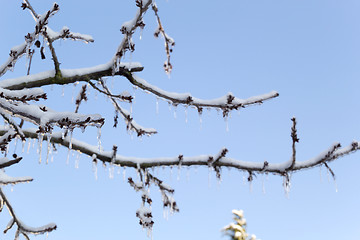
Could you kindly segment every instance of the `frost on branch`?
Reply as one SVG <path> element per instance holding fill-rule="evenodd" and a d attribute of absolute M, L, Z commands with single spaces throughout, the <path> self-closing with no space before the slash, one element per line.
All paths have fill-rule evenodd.
<path fill-rule="evenodd" d="M 6 124 L 0 127 L 0 149 L 6 157 L 0 160 L 0 183 L 4 185 L 33 181 L 31 177 L 10 177 L 2 169 L 15 164 L 23 158 L 15 156 L 12 160 L 6 159 L 8 143 L 17 139 L 38 139 L 40 144 L 45 140 L 48 144 L 48 156 L 53 146 L 59 145 L 89 156 L 94 165 L 95 173 L 97 161 L 109 166 L 110 177 L 113 176 L 114 166 L 131 167 L 137 170 L 137 179 L 129 177 L 127 182 L 136 191 L 141 193 L 141 206 L 136 212 L 140 225 L 151 233 L 154 223 L 151 207 L 153 203 L 150 193 L 150 186 L 160 190 L 163 208 L 172 213 L 179 212 L 179 207 L 174 198 L 174 189 L 154 175 L 149 173 L 149 169 L 164 166 L 176 167 L 193 166 L 205 166 L 214 171 L 220 180 L 222 167 L 235 168 L 248 174 L 248 181 L 252 182 L 256 174 L 275 174 L 283 178 L 283 183 L 286 193 L 290 190 L 292 174 L 297 171 L 323 165 L 334 178 L 335 174 L 329 166 L 329 162 L 359 150 L 359 142 L 355 141 L 346 147 L 341 147 L 340 143 L 335 143 L 316 157 L 299 162 L 296 155 L 296 146 L 299 142 L 296 119 L 292 118 L 291 136 L 292 146 L 292 155 L 281 163 L 270 163 L 266 161 L 250 162 L 228 157 L 229 149 L 223 148 L 211 155 L 185 156 L 181 154 L 171 157 L 141 158 L 121 155 L 121 148 L 114 144 L 112 150 L 106 151 L 101 147 L 100 130 L 105 123 L 105 119 L 97 113 L 103 109 L 96 109 L 90 114 L 81 114 L 81 108 L 88 98 L 87 92 L 89 87 L 109 99 L 115 112 L 114 127 L 118 125 L 120 115 L 127 130 L 135 132 L 137 136 L 152 135 L 158 132 L 154 128 L 144 127 L 136 122 L 131 112 L 123 107 L 123 103 L 133 103 L 134 96 L 121 90 L 109 88 L 105 80 L 108 77 L 118 76 L 127 80 L 128 84 L 140 89 L 175 106 L 181 105 L 193 107 L 201 114 L 204 108 L 210 108 L 222 111 L 222 117 L 227 118 L 231 111 L 241 110 L 252 105 L 258 105 L 268 100 L 278 97 L 279 93 L 275 91 L 247 98 L 240 98 L 230 92 L 224 96 L 212 99 L 200 99 L 189 93 L 170 92 L 152 84 L 135 74 L 144 70 L 143 64 L 135 62 L 127 63 L 122 61 L 127 53 L 135 51 L 135 43 L 133 36 L 137 29 L 145 28 L 144 16 L 151 6 L 157 22 L 155 37 L 164 37 L 166 60 L 164 66 L 165 72 L 169 74 L 173 68 L 170 58 L 176 42 L 165 31 L 159 16 L 159 9 L 153 0 L 135 0 L 136 12 L 133 18 L 119 26 L 122 38 L 110 61 L 94 66 L 77 69 L 62 69 L 53 43 L 60 39 L 80 40 L 86 43 L 95 42 L 90 35 L 72 32 L 69 27 L 65 26 L 57 32 L 50 28 L 49 20 L 60 8 L 55 2 L 48 11 L 41 15 L 37 14 L 28 0 L 24 0 L 21 8 L 30 12 L 35 21 L 35 31 L 25 34 L 25 42 L 11 49 L 8 59 L 0 67 L 0 77 L 13 68 L 18 59 L 23 56 L 29 56 L 28 75 L 13 79 L 4 79 L 0 81 L 0 113 Z M 80 82 L 84 83 L 75 101 L 75 105 L 61 112 L 46 106 L 47 95 L 42 88 L 48 85 L 63 85 Z M 18 218 L 6 196 L 0 187 L 1 203 L 7 205 L 12 217 L 5 231 L 17 225 L 15 239 L 22 235 L 27 239 L 29 233 L 38 234 L 52 231 L 57 228 L 55 224 L 49 224 L 39 228 L 28 227 Z M 98 147 L 78 140 L 73 136 L 75 127 L 83 131 L 90 126 L 98 127 Z M 55 67 L 42 73 L 30 74 L 31 60 L 39 48 L 41 59 L 51 59 Z M 49 50 L 51 57 L 46 58 L 45 47 Z M 41 146 L 39 150 L 41 157 Z"/>

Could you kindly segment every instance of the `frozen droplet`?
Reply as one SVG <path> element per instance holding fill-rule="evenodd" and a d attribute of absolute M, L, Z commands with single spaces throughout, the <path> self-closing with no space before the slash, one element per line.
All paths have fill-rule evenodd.
<path fill-rule="evenodd" d="M 264 176 L 262 173 L 262 190 L 263 194 L 266 194 L 265 185 L 264 180 L 265 182 L 264 177 Z"/>
<path fill-rule="evenodd" d="M 172 180 L 173 170 L 173 166 L 170 166 L 170 175 L 169 176 L 171 182 Z"/>
<path fill-rule="evenodd" d="M 38 148 L 39 160 L 39 164 L 41 163 L 42 159 L 42 146 L 43 138 L 44 134 L 40 133 L 38 135 Z"/>
<path fill-rule="evenodd" d="M 48 164 L 49 155 L 50 155 L 52 150 L 51 145 L 51 134 L 47 133 L 47 151 L 46 160 L 46 164 Z"/>
<path fill-rule="evenodd" d="M 170 113 L 172 110 L 171 108 L 172 106 L 171 102 L 168 102 L 168 106 Z"/>
<path fill-rule="evenodd" d="M 125 183 L 126 180 L 126 168 L 124 165 L 123 170 L 123 179 Z"/>
<path fill-rule="evenodd" d="M 30 150 L 31 144 L 31 139 L 28 141 L 27 153 L 28 155 Z"/>
<path fill-rule="evenodd" d="M 74 103 L 75 95 L 76 85 L 78 84 L 74 83 L 73 86 L 72 94 L 71 103 Z"/>
<path fill-rule="evenodd" d="M 174 119 L 178 118 L 177 117 L 177 108 L 178 107 L 174 106 L 174 114 L 173 112 L 174 116 Z"/>
<path fill-rule="evenodd" d="M 179 165 L 177 173 L 177 179 L 179 182 L 180 178 L 181 170 L 181 165 Z"/>
<path fill-rule="evenodd" d="M 98 151 L 100 154 L 101 150 L 101 129 L 102 128 L 98 127 L 97 135 L 98 145 Z"/>
<path fill-rule="evenodd" d="M 71 151 L 72 150 L 68 149 L 67 157 L 66 164 L 69 164 L 70 153 Z"/>
<path fill-rule="evenodd" d="M 18 139 L 16 136 L 14 143 L 14 154 L 16 152 Z"/>
<path fill-rule="evenodd" d="M 338 192 L 338 188 L 337 183 L 335 178 L 333 179 L 334 181 L 335 191 Z"/>
<path fill-rule="evenodd" d="M 143 28 L 144 27 L 140 27 L 140 32 L 139 36 L 140 34 L 139 39 L 142 40 Z"/>
<path fill-rule="evenodd" d="M 156 97 L 156 114 L 159 114 L 159 97 Z"/>
<path fill-rule="evenodd" d="M 211 186 L 211 179 L 212 167 L 208 167 L 208 188 L 212 187 Z"/>
<path fill-rule="evenodd" d="M 75 160 L 75 169 L 78 169 L 79 167 L 80 157 L 80 153 L 78 153 Z"/>
<path fill-rule="evenodd" d="M 69 143 L 69 148 L 71 151 L 72 147 L 72 142 L 73 130 L 70 130 Z"/>
<path fill-rule="evenodd" d="M 187 167 L 186 176 L 187 183 L 189 181 L 190 177 L 190 167 Z"/>
<path fill-rule="evenodd" d="M 93 162 L 92 169 L 94 173 L 95 179 L 96 181 L 98 178 L 97 171 L 98 173 L 97 165 L 97 161 L 95 160 L 91 161 Z"/>
<path fill-rule="evenodd" d="M 22 143 L 22 151 L 20 152 L 24 153 L 25 146 L 26 140 L 23 140 Z"/>
<path fill-rule="evenodd" d="M 285 194 L 287 198 L 289 198 L 289 194 L 291 186 L 291 182 L 290 180 L 291 176 L 289 175 L 285 175 L 283 178 L 283 185 Z"/>
<path fill-rule="evenodd" d="M 225 118 L 224 116 L 224 120 L 226 125 L 226 132 L 229 132 L 229 127 L 228 120 L 228 116 L 226 116 Z"/>
<path fill-rule="evenodd" d="M 114 173 L 115 169 L 113 164 L 111 163 L 110 162 L 109 171 L 109 178 L 112 179 L 114 178 Z"/>

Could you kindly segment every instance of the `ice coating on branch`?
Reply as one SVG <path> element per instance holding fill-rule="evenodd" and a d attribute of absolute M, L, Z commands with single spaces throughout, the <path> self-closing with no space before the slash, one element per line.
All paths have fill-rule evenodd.
<path fill-rule="evenodd" d="M 86 42 L 86 43 L 90 42 L 94 42 L 94 40 L 92 36 L 90 35 L 78 33 L 70 32 L 70 29 L 66 26 L 65 26 L 58 32 L 56 32 L 51 29 L 52 28 L 46 27 L 45 33 L 46 32 L 48 37 L 53 41 L 61 38 L 64 39 L 69 38 L 73 40 L 82 40 Z"/>
<path fill-rule="evenodd" d="M 247 99 L 241 99 L 234 96 L 230 93 L 219 98 L 207 100 L 197 98 L 193 97 L 190 93 L 184 93 L 170 92 L 163 90 L 156 86 L 152 85 L 145 80 L 139 77 L 134 74 L 132 74 L 137 86 L 138 85 L 143 89 L 151 92 L 160 97 L 170 100 L 174 103 L 179 103 L 204 107 L 234 108 L 236 108 L 256 103 L 261 103 L 262 101 L 270 99 L 278 96 L 279 95 L 276 91 L 272 91 L 269 93 L 251 97 Z"/>
<path fill-rule="evenodd" d="M 3 185 L 10 184 L 15 184 L 19 183 L 28 182 L 33 180 L 33 178 L 29 177 L 12 177 L 6 174 L 4 171 L 0 170 L 0 184 L 5 184 Z"/>
<path fill-rule="evenodd" d="M 28 105 L 21 103 L 15 105 L 7 101 L 0 98 L 0 106 L 8 112 L 14 115 L 35 123 L 41 126 L 44 126 L 48 124 L 55 123 L 61 127 L 66 126 L 72 128 L 83 124 L 88 125 L 96 125 L 101 126 L 104 120 L 99 114 L 95 114 L 87 115 L 70 112 L 57 112 L 45 106 L 33 105 Z"/>
<path fill-rule="evenodd" d="M 45 98 L 46 100 L 46 95 L 44 91 L 40 88 L 25 89 L 19 90 L 10 90 L 2 88 L 0 88 L 0 98 L 3 98 L 9 100 L 15 100 L 24 102 L 26 101 L 33 100 L 37 101 L 41 98 Z"/>
<path fill-rule="evenodd" d="M 18 78 L 6 79 L 0 81 L 0 88 L 12 89 L 15 88 L 20 89 L 18 88 L 23 88 L 32 83 L 37 82 L 45 81 L 47 79 L 55 77 L 55 70 L 51 70 L 49 71 L 43 72 L 35 74 L 24 76 Z M 112 68 L 112 64 L 110 61 L 109 63 L 97 65 L 92 67 L 76 69 L 61 69 L 62 77 L 69 78 L 86 75 L 88 74 L 92 74 L 103 71 L 108 71 Z M 126 69 L 130 71 L 137 68 L 142 68 L 141 64 L 137 62 L 128 63 L 126 62 L 122 62 L 119 67 Z"/>

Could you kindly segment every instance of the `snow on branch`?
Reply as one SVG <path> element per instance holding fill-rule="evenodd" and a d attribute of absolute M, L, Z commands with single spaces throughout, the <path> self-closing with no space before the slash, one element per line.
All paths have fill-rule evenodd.
<path fill-rule="evenodd" d="M 113 67 L 113 71 L 111 72 L 115 73 L 119 71 L 119 67 L 121 66 L 121 59 L 125 54 L 126 51 L 129 50 L 133 52 L 135 49 L 135 44 L 133 43 L 132 36 L 138 27 L 143 28 L 145 27 L 145 23 L 143 21 L 143 17 L 146 12 L 153 1 L 151 0 L 137 0 L 136 5 L 138 8 L 134 18 L 124 23 L 123 24 L 120 30 L 124 36 L 119 46 L 118 47 L 116 52 L 111 61 Z"/>
<path fill-rule="evenodd" d="M 224 117 L 227 116 L 230 110 L 245 108 L 246 106 L 264 103 L 262 102 L 279 96 L 279 93 L 275 91 L 265 94 L 251 97 L 247 99 L 242 99 L 235 97 L 231 92 L 226 95 L 217 99 L 205 100 L 193 97 L 190 93 L 181 93 L 169 92 L 161 89 L 156 86 L 152 85 L 134 74 L 130 74 L 125 76 L 132 84 L 146 91 L 150 92 L 159 97 L 172 102 L 173 106 L 174 105 L 182 104 L 196 107 L 200 114 L 204 107 L 217 108 L 222 109 Z"/>
<path fill-rule="evenodd" d="M 85 34 L 71 32 L 69 28 L 66 26 L 65 26 L 58 32 L 56 32 L 51 29 L 52 28 L 46 27 L 46 29 L 44 31 L 47 35 L 50 40 L 53 41 L 60 39 L 64 39 L 81 40 L 85 42 L 85 43 L 94 42 L 94 40 L 92 36 Z"/>
<path fill-rule="evenodd" d="M 0 76 L 4 75 L 7 71 L 8 70 L 13 68 L 14 67 L 16 62 L 21 56 L 29 51 L 32 44 L 37 40 L 39 35 L 43 30 L 44 28 L 48 23 L 49 18 L 55 14 L 59 9 L 59 5 L 56 3 L 54 3 L 51 9 L 44 14 L 42 15 L 34 15 L 37 17 L 36 20 L 35 31 L 31 33 L 28 33 L 25 37 L 25 42 L 20 45 L 13 47 L 10 51 L 8 60 L 2 65 L 0 67 Z M 27 7 L 27 5 L 24 9 L 24 4 L 23 6 L 23 10 Z"/>
<path fill-rule="evenodd" d="M 0 184 L 5 185 L 11 184 L 13 185 L 19 183 L 26 183 L 34 180 L 30 177 L 12 177 L 6 174 L 5 172 L 1 171 L 0 172 Z"/>
<path fill-rule="evenodd" d="M 87 115 L 75 113 L 67 112 L 57 112 L 45 106 L 31 105 L 26 104 L 22 103 L 14 103 L 3 100 L 0 97 L 0 107 L 15 116 L 34 123 L 39 126 L 40 133 L 46 131 L 45 129 L 49 127 L 52 128 L 51 124 L 55 124 L 61 128 L 65 127 L 69 129 L 72 129 L 76 127 L 85 127 L 90 125 L 94 125 L 100 127 L 104 124 L 104 119 L 98 114 L 91 114 Z"/>
<path fill-rule="evenodd" d="M 117 112 L 121 112 L 120 113 L 123 117 L 126 123 L 126 126 L 127 130 L 134 131 L 137 133 L 137 136 L 147 135 L 151 135 L 157 133 L 157 131 L 153 128 L 145 128 L 136 123 L 129 112 L 121 107 L 113 96 L 103 80 L 101 79 L 100 78 L 100 82 L 106 94 L 111 100 Z"/>
<path fill-rule="evenodd" d="M 14 156 L 15 158 L 11 160 L 6 157 L 0 158 L 0 169 L 2 169 L 18 163 L 22 160 L 22 157 L 17 157 L 15 154 Z"/>
<path fill-rule="evenodd" d="M 87 82 L 93 79 L 99 79 L 102 77 L 113 76 L 112 71 L 112 64 L 110 63 L 98 65 L 93 67 L 76 69 L 61 69 L 62 77 L 55 77 L 55 71 L 53 70 L 12 79 L 5 79 L 0 82 L 0 87 L 5 89 L 14 90 L 20 90 L 25 88 L 29 88 L 42 87 L 42 86 L 58 84 L 60 85 L 73 83 L 81 81 Z M 142 64 L 134 62 L 132 63 L 122 63 L 119 65 L 119 69 L 114 75 L 126 75 L 132 72 L 142 71 L 143 69 Z"/>
<path fill-rule="evenodd" d="M 146 158 L 128 157 L 117 154 L 113 157 L 113 151 L 99 151 L 98 145 L 97 147 L 67 136 L 65 138 L 61 132 L 52 132 L 50 142 L 59 144 L 68 148 L 71 140 L 72 148 L 73 150 L 78 151 L 105 163 L 111 163 L 119 166 L 145 169 L 162 166 L 195 166 L 195 165 L 211 167 L 228 167 L 250 172 L 251 173 L 270 173 L 282 175 L 286 173 L 293 172 L 321 165 L 325 163 L 328 163 L 345 155 L 356 152 L 360 149 L 360 143 L 355 141 L 348 146 L 341 148 L 340 143 L 335 143 L 326 150 L 314 158 L 302 161 L 296 161 L 294 165 L 291 158 L 283 163 L 255 162 L 249 162 L 227 157 L 225 155 L 229 152 L 225 148 L 215 155 L 202 155 L 190 157 L 186 157 L 182 155 L 171 157 Z M 23 129 L 26 138 L 38 138 L 37 129 Z M 8 131 L 8 127 L 0 127 L 0 135 L 4 134 Z M 47 140 L 46 134 L 42 140 Z M 293 164 L 292 168 L 289 167 Z"/>
<path fill-rule="evenodd" d="M 0 189 L 1 205 L 5 204 L 8 209 L 11 216 L 12 217 L 5 229 L 4 232 L 5 233 L 12 228 L 15 224 L 17 225 L 17 229 L 15 235 L 15 239 L 19 239 L 20 234 L 21 234 L 28 240 L 30 239 L 28 235 L 29 234 L 33 234 L 35 235 L 47 233 L 52 231 L 56 229 L 57 228 L 56 224 L 52 223 L 39 227 L 32 227 L 28 226 L 21 221 L 15 212 L 7 197 L 3 191 L 1 187 Z"/>

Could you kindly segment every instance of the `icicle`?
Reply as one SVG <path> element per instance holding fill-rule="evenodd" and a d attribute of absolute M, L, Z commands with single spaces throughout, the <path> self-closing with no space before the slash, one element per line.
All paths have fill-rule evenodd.
<path fill-rule="evenodd" d="M 171 111 L 171 106 L 172 106 L 171 102 L 168 102 L 168 106 L 170 113 Z"/>
<path fill-rule="evenodd" d="M 47 133 L 47 151 L 46 160 L 46 164 L 48 164 L 49 154 L 51 154 L 51 149 L 52 151 L 51 146 L 51 134 Z"/>
<path fill-rule="evenodd" d="M 70 130 L 70 134 L 69 145 L 69 149 L 72 150 L 72 140 L 73 130 Z"/>
<path fill-rule="evenodd" d="M 188 183 L 190 179 L 190 167 L 187 167 L 186 175 L 186 179 Z"/>
<path fill-rule="evenodd" d="M 30 150 L 31 144 L 31 138 L 28 143 L 27 152 L 28 155 Z"/>
<path fill-rule="evenodd" d="M 142 40 L 143 27 L 140 27 L 140 34 L 139 39 Z"/>
<path fill-rule="evenodd" d="M 61 96 L 64 97 L 64 84 L 62 87 L 62 91 Z"/>
<path fill-rule="evenodd" d="M 123 170 L 123 179 L 125 183 L 126 180 L 126 168 L 124 165 Z"/>
<path fill-rule="evenodd" d="M 16 136 L 14 143 L 14 152 L 15 154 L 17 147 L 17 143 L 18 139 Z"/>
<path fill-rule="evenodd" d="M 70 153 L 71 151 L 72 150 L 68 149 L 67 157 L 66 164 L 69 164 Z"/>
<path fill-rule="evenodd" d="M 212 167 L 209 166 L 208 169 L 208 188 L 212 187 L 211 186 L 211 179 Z"/>
<path fill-rule="evenodd" d="M 174 116 L 174 119 L 178 118 L 177 117 L 177 108 L 174 104 L 174 114 L 173 112 Z"/>
<path fill-rule="evenodd" d="M 42 159 L 41 152 L 42 154 L 42 148 L 43 136 L 45 136 L 41 133 L 39 133 L 38 136 L 38 142 L 39 140 L 38 147 L 38 151 L 37 151 L 39 155 L 39 164 L 41 163 Z"/>
<path fill-rule="evenodd" d="M 22 143 L 22 149 L 21 153 L 24 153 L 26 140 L 23 140 Z"/>
<path fill-rule="evenodd" d="M 170 176 L 170 181 L 172 181 L 173 170 L 173 166 L 170 166 L 170 174 L 169 178 Z"/>
<path fill-rule="evenodd" d="M 156 114 L 159 114 L 159 97 L 156 97 Z"/>
<path fill-rule="evenodd" d="M 186 106 L 184 111 L 185 113 L 185 123 L 188 123 L 188 107 Z"/>
<path fill-rule="evenodd" d="M 181 168 L 181 162 L 178 166 L 177 177 L 178 182 L 180 180 Z"/>
<path fill-rule="evenodd" d="M 102 152 L 101 151 L 101 129 L 102 128 L 98 127 L 97 135 L 98 145 L 98 153 Z"/>
<path fill-rule="evenodd" d="M 112 179 L 114 178 L 114 173 L 115 169 L 113 164 L 111 163 L 110 162 L 109 173 L 109 178 Z"/>
<path fill-rule="evenodd" d="M 227 116 L 223 118 L 225 119 L 224 120 L 226 124 L 226 132 L 229 132 L 229 127 L 228 120 L 228 116 Z"/>
<path fill-rule="evenodd" d="M 76 157 L 75 164 L 75 168 L 78 169 L 79 167 L 79 165 L 81 153 L 79 150 L 78 153 Z"/>
<path fill-rule="evenodd" d="M 75 96 L 75 92 L 77 84 L 78 83 L 74 83 L 73 86 L 72 94 L 71 103 L 74 103 Z"/>
<path fill-rule="evenodd" d="M 289 194 L 291 185 L 290 178 L 291 176 L 288 174 L 286 174 L 283 178 L 283 185 L 286 197 L 289 198 Z"/>
<path fill-rule="evenodd" d="M 169 209 L 165 207 L 163 209 L 163 218 L 167 220 L 169 219 Z"/>
<path fill-rule="evenodd" d="M 263 194 L 266 194 L 265 185 L 264 180 L 264 176 L 262 173 L 262 190 Z"/>
<path fill-rule="evenodd" d="M 202 129 L 202 113 L 201 112 L 197 113 L 199 114 L 199 117 L 200 129 Z"/>
<path fill-rule="evenodd" d="M 335 192 L 337 193 L 338 192 L 338 188 L 337 183 L 335 178 L 332 180 L 334 180 Z"/>
<path fill-rule="evenodd" d="M 97 166 L 97 161 L 95 160 L 93 160 L 93 170 L 95 178 L 96 181 L 98 178 L 97 171 L 98 173 Z"/>

